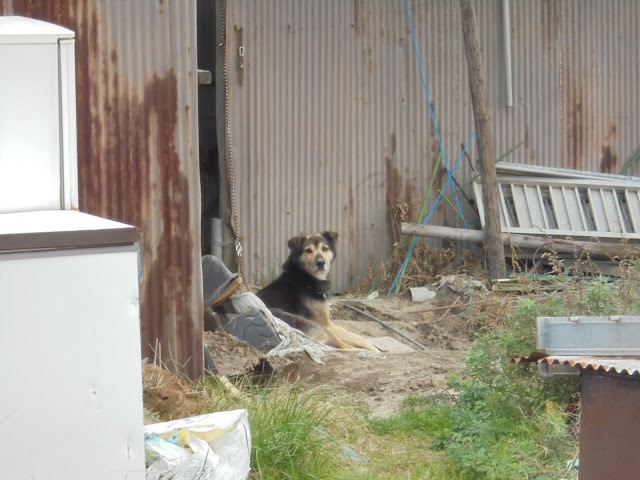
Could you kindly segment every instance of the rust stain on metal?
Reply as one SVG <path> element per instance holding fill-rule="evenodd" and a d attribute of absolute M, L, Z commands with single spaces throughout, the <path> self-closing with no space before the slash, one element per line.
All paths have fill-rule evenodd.
<path fill-rule="evenodd" d="M 365 24 L 363 17 L 364 16 L 363 11 L 363 7 L 366 3 L 366 1 L 360 0 L 353 0 L 353 14 L 354 12 L 353 24 L 354 30 L 357 36 L 361 35 L 364 31 Z"/>
<path fill-rule="evenodd" d="M 610 145 L 603 145 L 602 150 L 602 156 L 600 162 L 600 171 L 604 173 L 613 173 L 617 172 L 617 154 L 613 152 Z"/>
<path fill-rule="evenodd" d="M 513 358 L 510 362 L 515 363 L 528 363 L 537 362 L 549 356 L 548 354 L 541 352 L 537 352 L 535 351 L 526 356 Z"/>
<path fill-rule="evenodd" d="M 440 151 L 440 146 L 437 139 L 434 128 L 429 128 L 429 151 L 430 149 L 432 159 L 435 161 Z M 437 119 L 436 105 L 434 101 L 432 101 L 432 109 Z"/>
<path fill-rule="evenodd" d="M 414 209 L 418 202 L 417 193 L 417 180 L 415 176 L 410 175 L 408 168 L 404 171 L 409 175 L 409 179 L 406 183 L 405 190 L 405 196 L 404 194 L 405 201 L 408 207 L 407 220 L 410 221 L 414 218 L 415 213 Z"/>
<path fill-rule="evenodd" d="M 143 202 L 159 197 L 160 204 L 147 207 L 158 209 L 154 215 L 153 222 L 162 222 L 160 237 L 149 239 L 149 247 L 156 245 L 154 257 L 145 262 L 145 276 L 148 280 L 141 291 L 146 310 L 142 318 L 144 338 L 171 338 L 163 328 L 166 321 L 170 320 L 176 331 L 177 341 L 182 348 L 190 347 L 192 323 L 182 316 L 191 309 L 189 304 L 191 297 L 187 291 L 190 287 L 192 275 L 191 253 L 195 236 L 186 213 L 190 208 L 187 192 L 189 188 L 187 179 L 180 170 L 180 163 L 175 146 L 175 133 L 178 121 L 177 110 L 177 84 L 174 72 L 171 68 L 164 77 L 154 75 L 147 85 L 140 103 L 133 105 L 141 110 L 144 132 L 144 143 L 137 147 L 149 161 L 145 162 L 147 170 L 142 175 L 151 182 L 145 187 L 154 190 Z M 169 307 L 169 311 L 154 312 L 156 306 Z M 158 302 L 157 296 L 160 292 L 168 303 Z M 174 359 L 177 352 L 163 352 Z M 139 159 L 130 158 L 134 163 Z M 157 322 L 162 317 L 164 322 Z"/>
<path fill-rule="evenodd" d="M 608 133 L 605 137 L 605 144 L 601 148 L 602 156 L 600 162 L 600 171 L 604 173 L 617 173 L 617 165 L 618 161 L 617 154 L 612 149 L 611 144 L 615 142 L 617 131 L 617 126 L 614 121 L 610 121 Z"/>
<path fill-rule="evenodd" d="M 397 150 L 397 138 L 396 134 L 392 132 L 391 135 L 391 156 L 394 157 L 396 156 Z"/>
<path fill-rule="evenodd" d="M 543 0 L 541 3 L 541 13 L 540 18 L 541 24 L 543 52 L 551 62 L 553 57 L 555 47 L 557 42 L 558 34 L 560 30 L 561 16 L 559 10 L 559 2 L 552 0 Z"/>
<path fill-rule="evenodd" d="M 584 155 L 587 138 L 586 132 L 587 128 L 587 114 L 582 85 L 579 80 L 571 77 L 567 70 L 567 78 L 565 87 L 567 91 L 563 96 L 566 103 L 565 108 L 567 114 L 564 120 L 566 124 L 562 126 L 566 133 L 564 141 L 566 156 L 569 163 L 569 168 L 576 169 L 581 169 L 584 159 Z"/>
<path fill-rule="evenodd" d="M 193 378 L 202 373 L 202 343 L 200 318 L 194 317 L 193 293 L 194 269 L 192 258 L 197 233 L 190 221 L 190 185 L 176 147 L 176 132 L 179 124 L 178 107 L 178 80 L 173 67 L 150 72 L 138 95 L 127 76 L 130 72 L 118 70 L 118 50 L 99 33 L 105 28 L 116 29 L 116 25 L 106 25 L 99 10 L 101 3 L 90 0 L 83 0 L 73 3 L 66 0 L 13 0 L 11 14 L 22 15 L 62 25 L 76 32 L 77 147 L 80 207 L 83 211 L 141 227 L 143 240 L 143 280 L 140 291 L 140 310 L 143 356 L 151 356 L 158 340 L 163 359 L 172 369 L 184 371 Z"/>
<path fill-rule="evenodd" d="M 15 14 L 55 23 L 66 26 L 63 22 L 68 19 L 67 0 L 13 0 L 12 7 Z"/>

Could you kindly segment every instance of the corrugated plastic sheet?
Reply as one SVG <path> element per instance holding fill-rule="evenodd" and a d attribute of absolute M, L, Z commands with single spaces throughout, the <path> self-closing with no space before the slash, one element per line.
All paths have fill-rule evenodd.
<path fill-rule="evenodd" d="M 525 363 L 529 362 L 565 365 L 602 372 L 633 376 L 640 376 L 640 357 L 604 357 L 582 356 L 556 356 L 537 353 L 533 353 L 528 356 L 514 359 L 514 363 Z"/>
<path fill-rule="evenodd" d="M 244 244 L 247 275 L 254 281 L 275 274 L 287 253 L 286 240 L 293 234 L 331 228 L 341 233 L 339 259 L 333 278 L 338 290 L 365 278 L 370 264 L 377 268 L 398 237 L 395 211 L 405 201 L 417 210 L 428 185 L 438 149 L 402 0 L 330 0 L 319 2 L 288 0 L 228 1 L 226 51 L 229 73 L 231 134 L 238 188 L 239 230 Z M 552 2 L 533 0 L 510 3 L 513 107 L 506 107 L 505 60 L 501 2 L 474 2 L 496 157 L 522 140 L 525 144 L 508 158 L 511 162 L 615 173 L 638 144 L 640 91 L 640 29 L 640 1 L 622 0 Z M 451 168 L 474 129 L 458 3 L 447 0 L 423 1 L 411 0 L 409 4 L 424 72 L 447 159 Z M 462 223 L 449 207 L 434 214 L 429 223 L 461 227 Z M 464 160 L 454 176 L 461 185 L 471 177 L 470 161 Z M 475 223 L 478 219 L 467 206 L 464 214 Z M 447 176 L 441 171 L 435 186 L 441 187 Z M 477 158 L 472 144 L 470 160 Z"/>

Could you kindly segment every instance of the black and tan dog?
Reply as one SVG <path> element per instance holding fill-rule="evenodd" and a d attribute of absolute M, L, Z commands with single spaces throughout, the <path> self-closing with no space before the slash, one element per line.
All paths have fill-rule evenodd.
<path fill-rule="evenodd" d="M 290 253 L 283 266 L 283 271 L 278 278 L 256 294 L 274 314 L 292 326 L 306 333 L 312 338 L 337 348 L 362 348 L 377 352 L 379 350 L 364 338 L 333 323 L 330 317 L 330 310 L 327 294 L 331 285 L 328 278 L 332 263 L 336 256 L 335 244 L 339 234 L 334 232 L 327 231 L 310 235 L 293 237 L 288 242 Z"/>

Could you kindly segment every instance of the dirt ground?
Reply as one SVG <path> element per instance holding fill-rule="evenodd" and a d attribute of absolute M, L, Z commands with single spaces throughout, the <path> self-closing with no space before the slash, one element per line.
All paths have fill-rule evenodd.
<path fill-rule="evenodd" d="M 325 352 L 321 364 L 315 363 L 306 352 L 295 353 L 284 358 L 266 356 L 249 345 L 223 332 L 205 332 L 205 342 L 212 354 L 219 373 L 230 378 L 249 372 L 263 359 L 274 369 L 277 377 L 289 379 L 299 378 L 303 386 L 311 388 L 322 384 L 343 386 L 356 400 L 366 403 L 375 416 L 389 416 L 398 411 L 403 400 L 411 393 L 419 394 L 447 392 L 447 379 L 450 372 L 460 371 L 474 331 L 472 319 L 467 318 L 465 303 L 466 298 L 465 290 L 486 288 L 479 281 L 458 276 L 445 285 L 430 287 L 437 293 L 434 298 L 422 303 L 412 303 L 408 293 L 397 297 L 386 297 L 382 292 L 375 298 L 344 296 L 331 298 L 333 322 L 370 339 L 383 352 L 377 353 L 358 350 Z M 145 405 L 165 417 L 185 416 L 198 402 L 189 397 L 189 385 L 174 378 L 167 382 L 158 380 L 159 376 L 170 378 L 169 374 L 146 366 L 145 379 Z M 347 304 L 367 313 L 411 338 L 413 342 L 359 312 L 350 309 Z"/>
<path fill-rule="evenodd" d="M 462 308 L 440 308 L 452 304 L 441 305 L 437 298 L 425 303 L 416 304 L 405 298 L 380 298 L 369 300 L 352 297 L 333 302 L 334 321 L 348 329 L 371 339 L 374 344 L 383 351 L 378 354 L 359 351 L 334 351 L 324 355 L 324 366 L 308 361 L 299 354 L 300 378 L 304 385 L 314 386 L 322 384 L 344 385 L 357 398 L 367 403 L 375 416 L 387 416 L 397 412 L 402 401 L 411 393 L 442 392 L 447 390 L 447 376 L 450 371 L 460 371 L 471 337 L 465 319 L 457 315 Z M 396 333 L 363 315 L 346 307 L 347 303 L 368 313 L 405 334 L 427 349 L 423 349 Z"/>

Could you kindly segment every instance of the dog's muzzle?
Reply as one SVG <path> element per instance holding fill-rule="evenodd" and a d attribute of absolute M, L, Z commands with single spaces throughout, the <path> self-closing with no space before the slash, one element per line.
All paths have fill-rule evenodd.
<path fill-rule="evenodd" d="M 321 271 L 325 270 L 326 266 L 326 262 L 324 258 L 318 258 L 316 261 L 316 269 L 320 271 Z"/>

